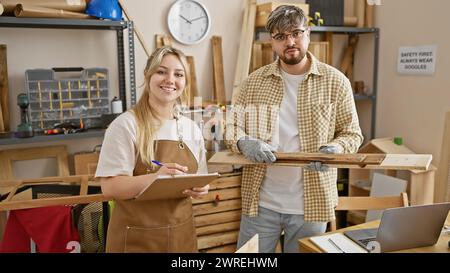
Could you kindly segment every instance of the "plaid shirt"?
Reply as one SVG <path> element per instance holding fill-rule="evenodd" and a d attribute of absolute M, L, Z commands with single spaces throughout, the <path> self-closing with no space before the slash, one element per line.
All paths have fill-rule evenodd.
<path fill-rule="evenodd" d="M 311 62 L 311 66 L 299 88 L 297 103 L 297 111 L 299 135 L 301 152 L 317 152 L 322 145 L 339 145 L 344 148 L 344 153 L 356 153 L 363 140 L 357 114 L 350 82 L 343 74 L 336 69 L 326 64 L 319 62 L 309 51 L 307 55 Z M 271 144 L 273 129 L 284 94 L 284 85 L 278 61 L 259 69 L 251 74 L 242 84 L 240 93 L 231 115 L 227 117 L 226 143 L 231 150 L 238 153 L 237 141 L 246 134 Z M 304 194 L 304 216 L 306 221 L 313 222 L 325 222 L 335 219 L 335 208 L 338 200 L 337 187 L 337 169 L 333 168 L 323 172 L 309 171 L 303 168 Z M 244 166 L 241 189 L 243 213 L 250 216 L 258 216 L 259 190 L 267 169 L 265 165 Z"/>

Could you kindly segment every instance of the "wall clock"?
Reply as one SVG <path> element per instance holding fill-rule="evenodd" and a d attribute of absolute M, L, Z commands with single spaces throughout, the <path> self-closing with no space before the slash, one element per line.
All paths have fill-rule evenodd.
<path fill-rule="evenodd" d="M 169 30 L 174 39 L 181 43 L 189 45 L 196 44 L 205 39 L 209 32 L 211 24 L 211 20 L 208 12 L 204 5 L 194 0 L 178 0 L 170 7 L 167 20 Z"/>

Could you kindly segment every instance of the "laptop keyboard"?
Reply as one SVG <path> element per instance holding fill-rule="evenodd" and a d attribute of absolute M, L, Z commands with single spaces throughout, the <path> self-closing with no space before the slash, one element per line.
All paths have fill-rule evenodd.
<path fill-rule="evenodd" d="M 369 242 L 374 241 L 377 239 L 375 238 L 369 238 L 365 239 L 362 239 L 358 241 L 361 243 L 366 247 L 368 246 Z"/>

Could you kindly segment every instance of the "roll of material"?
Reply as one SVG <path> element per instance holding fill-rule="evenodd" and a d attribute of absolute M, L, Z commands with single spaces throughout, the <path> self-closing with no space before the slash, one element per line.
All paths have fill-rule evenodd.
<path fill-rule="evenodd" d="M 116 97 L 111 101 L 111 110 L 113 114 L 119 114 L 123 112 L 122 101 Z"/>
<path fill-rule="evenodd" d="M 364 27 L 365 21 L 365 10 L 366 0 L 355 0 L 354 3 L 355 16 L 358 18 L 357 25 L 358 28 L 360 28 Z"/>
<path fill-rule="evenodd" d="M 366 2 L 365 13 L 365 27 L 371 28 L 374 27 L 374 13 L 375 9 L 374 5 L 368 5 Z"/>
<path fill-rule="evenodd" d="M 4 10 L 4 8 L 2 4 L 0 2 L 0 15 L 2 15 Z"/>
<path fill-rule="evenodd" d="M 15 9 L 17 5 L 22 4 L 31 5 L 41 7 L 56 9 L 60 9 L 68 11 L 85 13 L 86 5 L 86 0 L 38 0 L 40 1 L 34 0 L 0 0 L 0 4 L 3 5 L 5 15 L 6 14 L 13 14 Z"/>
<path fill-rule="evenodd" d="M 344 17 L 344 26 L 347 26 L 356 27 L 356 26 L 358 22 L 358 18 L 353 16 L 349 17 L 345 16 L 347 17 Z"/>
<path fill-rule="evenodd" d="M 14 10 L 14 15 L 17 17 L 22 17 L 45 18 L 66 18 L 85 19 L 93 18 L 85 13 L 74 12 L 60 9 L 56 9 L 37 6 L 26 4 L 18 4 Z"/>

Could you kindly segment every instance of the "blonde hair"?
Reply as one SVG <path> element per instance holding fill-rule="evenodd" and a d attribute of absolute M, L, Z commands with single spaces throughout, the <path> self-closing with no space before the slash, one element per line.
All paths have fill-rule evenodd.
<path fill-rule="evenodd" d="M 131 110 L 136 119 L 137 125 L 137 146 L 138 154 L 143 164 L 152 167 L 149 163 L 154 157 L 154 144 L 156 132 L 161 128 L 161 121 L 157 116 L 149 102 L 150 86 L 150 79 L 157 71 L 162 61 L 163 57 L 170 54 L 176 56 L 180 61 L 184 67 L 186 83 L 185 88 L 180 96 L 176 101 L 175 106 L 180 106 L 185 104 L 187 100 L 187 95 L 190 89 L 190 72 L 186 57 L 181 51 L 171 47 L 167 46 L 158 49 L 149 57 L 144 72 L 145 81 L 144 84 L 144 91 L 138 102 Z M 174 114 L 178 116 L 179 114 L 179 107 L 175 107 Z"/>

